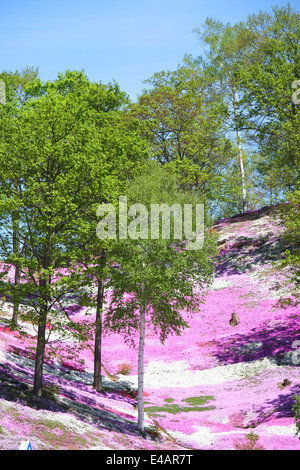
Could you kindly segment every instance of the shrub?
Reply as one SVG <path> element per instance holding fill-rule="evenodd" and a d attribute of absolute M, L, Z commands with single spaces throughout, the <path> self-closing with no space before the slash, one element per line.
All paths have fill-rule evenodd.
<path fill-rule="evenodd" d="M 153 440 L 161 438 L 161 432 L 159 427 L 157 423 L 153 423 L 155 424 L 149 426 L 147 429 L 147 430 Z"/>
<path fill-rule="evenodd" d="M 235 450 L 264 450 L 263 446 L 257 443 L 259 436 L 252 431 L 248 434 L 246 434 L 245 439 L 244 441 L 241 440 L 234 443 Z"/>
<path fill-rule="evenodd" d="M 300 432 L 300 395 L 297 395 L 297 394 L 293 397 L 295 398 L 295 402 L 293 406 L 292 405 L 292 410 L 295 414 L 294 420 L 295 420 L 296 427 L 296 431 L 295 435 L 297 436 Z"/>
<path fill-rule="evenodd" d="M 130 374 L 132 370 L 132 366 L 130 364 L 124 363 L 118 365 L 117 374 L 128 375 Z"/>

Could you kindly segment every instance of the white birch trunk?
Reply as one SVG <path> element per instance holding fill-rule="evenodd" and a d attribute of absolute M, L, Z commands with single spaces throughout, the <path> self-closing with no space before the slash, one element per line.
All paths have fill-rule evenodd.
<path fill-rule="evenodd" d="M 237 105 L 238 99 L 236 90 L 234 90 L 234 112 L 236 124 L 235 126 L 236 130 L 237 140 L 239 151 L 239 162 L 241 178 L 242 194 L 243 213 L 245 213 L 247 209 L 246 196 L 245 176 L 244 172 L 243 155 L 241 143 L 240 133 L 237 121 Z"/>
<path fill-rule="evenodd" d="M 145 334 L 145 308 L 141 306 L 140 313 L 140 331 L 139 344 L 138 367 L 138 430 L 142 433 L 144 430 L 144 402 L 143 398 L 144 384 L 144 356 Z"/>

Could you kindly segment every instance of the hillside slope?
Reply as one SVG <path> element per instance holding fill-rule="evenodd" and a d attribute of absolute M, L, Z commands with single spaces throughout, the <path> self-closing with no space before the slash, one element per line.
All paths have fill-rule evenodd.
<path fill-rule="evenodd" d="M 295 340 L 300 340 L 300 316 L 299 307 L 280 308 L 277 304 L 280 297 L 293 295 L 292 287 L 284 285 L 289 270 L 280 270 L 272 264 L 280 259 L 285 248 L 281 240 L 283 229 L 280 219 L 273 207 L 221 221 L 214 226 L 219 236 L 220 253 L 216 261 L 216 277 L 200 310 L 187 319 L 189 326 L 179 337 L 170 336 L 163 346 L 149 327 L 146 339 L 145 398 L 146 423 L 156 436 L 159 430 L 160 439 L 153 440 L 149 431 L 145 440 L 136 431 L 137 413 L 134 395 L 137 387 L 137 350 L 127 345 L 119 335 L 111 334 L 103 338 L 104 391 L 101 395 L 92 389 L 93 356 L 90 349 L 83 351 L 78 359 L 84 360 L 84 366 L 67 359 L 64 364 L 51 361 L 45 366 L 45 382 L 48 387 L 48 397 L 41 400 L 32 397 L 30 390 L 33 380 L 33 362 L 27 351 L 28 346 L 36 344 L 28 326 L 28 339 L 21 338 L 7 327 L 7 321 L 11 314 L 11 305 L 4 302 L 0 318 L 0 449 L 17 449 L 21 440 L 30 438 L 36 449 L 183 449 L 235 449 L 238 442 L 246 445 L 246 436 L 252 429 L 258 437 L 258 443 L 266 449 L 300 449 L 300 441 L 296 436 L 292 408 L 295 393 L 300 393 L 300 382 Z M 238 313 L 239 323 L 232 327 L 229 321 L 233 312 Z M 124 363 L 128 366 L 131 375 L 123 375 L 117 372 Z M 79 320 L 85 312 L 76 308 L 73 317 Z"/>

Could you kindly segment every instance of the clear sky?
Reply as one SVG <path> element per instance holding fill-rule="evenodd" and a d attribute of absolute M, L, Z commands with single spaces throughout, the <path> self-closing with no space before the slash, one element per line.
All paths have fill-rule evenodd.
<path fill-rule="evenodd" d="M 201 55 L 202 50 L 197 37 L 193 30 L 200 27 L 208 16 L 229 24 L 246 19 L 249 14 L 257 13 L 261 10 L 271 12 L 271 6 L 287 6 L 287 1 L 273 0 L 122 0 L 9 0 L 0 0 L 0 70 L 20 70 L 27 66 L 38 67 L 42 81 L 55 79 L 58 73 L 68 69 L 84 70 L 90 80 L 105 83 L 115 80 L 134 102 L 145 86 L 142 82 L 157 72 L 164 70 L 174 70 L 182 61 L 185 54 L 190 54 L 195 57 Z M 294 9 L 300 10 L 300 0 L 290 0 L 290 4 Z"/>

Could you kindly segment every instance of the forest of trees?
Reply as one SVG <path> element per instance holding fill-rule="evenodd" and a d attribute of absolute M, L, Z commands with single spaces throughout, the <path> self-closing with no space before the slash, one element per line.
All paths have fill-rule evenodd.
<path fill-rule="evenodd" d="M 205 229 L 218 219 L 289 201 L 287 214 L 287 236 L 299 247 L 300 229 L 299 213 L 300 199 L 300 14 L 289 6 L 250 16 L 243 23 L 225 24 L 210 18 L 196 31 L 202 55 L 196 58 L 186 55 L 176 70 L 158 72 L 144 82 L 146 87 L 134 103 L 116 83 L 94 83 L 81 71 L 65 71 L 52 81 L 41 82 L 37 68 L 29 67 L 20 71 L 1 71 L 0 94 L 0 258 L 4 267 L 14 266 L 14 283 L 1 281 L 1 294 L 13 302 L 12 328 L 18 328 L 18 316 L 31 320 L 38 328 L 33 392 L 42 395 L 44 361 L 48 330 L 71 332 L 79 342 L 94 334 L 95 346 L 94 388 L 101 392 L 101 336 L 103 327 L 129 335 L 133 329 L 140 331 L 139 360 L 139 429 L 143 430 L 143 349 L 146 322 L 152 323 L 162 342 L 171 333 L 179 334 L 186 325 L 180 314 L 184 308 L 194 312 L 202 301 L 201 292 L 213 276 L 212 258 L 216 251 L 216 241 L 212 232 L 206 229 L 202 250 L 186 250 L 172 232 L 169 239 L 150 240 L 142 237 L 129 240 L 101 240 L 96 235 L 98 204 L 110 204 L 116 208 L 120 195 L 127 195 L 129 202 L 144 204 L 148 209 L 152 203 L 205 204 Z M 71 321 L 64 306 L 74 292 L 80 305 L 95 307 L 95 331 Z M 104 289 L 109 286 L 114 290 L 113 300 L 103 320 Z M 299 249 L 287 256 L 288 262 L 300 267 Z M 132 293 L 129 301 L 124 301 L 124 293 Z M 300 275 L 296 269 L 295 279 L 299 283 Z"/>

